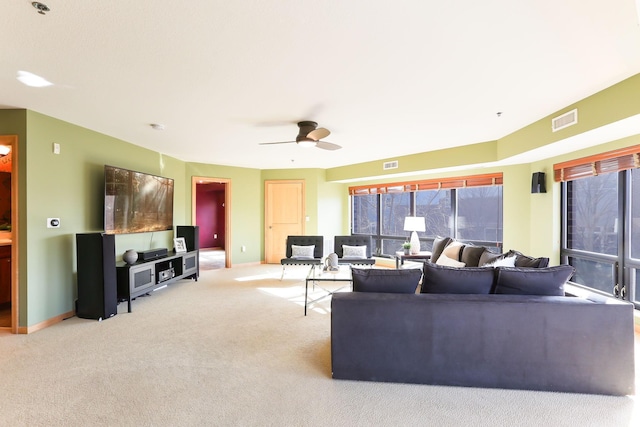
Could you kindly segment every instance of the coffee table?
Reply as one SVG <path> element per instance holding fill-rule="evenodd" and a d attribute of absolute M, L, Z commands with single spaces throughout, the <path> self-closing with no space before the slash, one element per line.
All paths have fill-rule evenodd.
<path fill-rule="evenodd" d="M 347 264 L 348 265 L 339 265 L 337 271 L 328 271 L 324 270 L 322 265 L 316 265 L 312 266 L 305 280 L 305 300 L 304 315 L 307 316 L 307 307 L 316 302 L 330 296 L 339 291 L 352 286 L 352 281 L 351 266 Z M 312 300 L 309 300 L 309 289 L 310 284 L 314 289 L 317 287 L 321 289 L 324 293 L 320 296 Z M 327 284 L 329 282 L 341 282 L 341 286 L 335 289 L 328 289 Z"/>

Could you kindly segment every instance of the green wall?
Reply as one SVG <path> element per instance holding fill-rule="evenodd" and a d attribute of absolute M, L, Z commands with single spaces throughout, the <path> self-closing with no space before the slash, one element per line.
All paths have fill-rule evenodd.
<path fill-rule="evenodd" d="M 263 229 L 264 216 L 263 207 L 263 188 L 260 170 L 255 169 L 234 167 L 195 163 L 187 163 L 186 168 L 185 190 L 188 195 L 186 210 L 187 224 L 191 224 L 192 211 L 191 206 L 191 183 L 192 177 L 222 178 L 231 180 L 230 209 L 230 241 L 231 259 L 233 264 L 240 264 L 260 261 L 263 257 L 262 253 Z M 246 252 L 241 252 L 241 246 L 246 246 Z"/>
<path fill-rule="evenodd" d="M 263 170 L 184 162 L 72 124 L 28 110 L 0 110 L 0 134 L 17 134 L 19 138 L 20 269 L 19 273 L 20 327 L 32 326 L 73 310 L 76 293 L 75 234 L 102 230 L 103 165 L 108 164 L 169 177 L 175 179 L 174 220 L 175 225 L 191 223 L 191 176 L 231 179 L 231 257 L 234 265 L 264 260 L 264 180 L 304 179 L 306 183 L 307 234 L 321 234 L 327 237 L 349 233 L 349 201 L 347 180 L 361 184 L 500 172 L 504 173 L 504 246 L 536 256 L 549 256 L 554 264 L 559 261 L 560 203 L 560 185 L 553 182 L 553 163 L 640 143 L 640 136 L 636 135 L 544 160 L 510 166 L 478 167 L 479 163 L 497 161 L 520 154 L 640 113 L 640 74 L 587 98 L 500 139 L 471 145 L 323 170 L 311 169 Z M 172 247 L 173 233 L 169 231 L 116 236 L 116 251 L 118 255 L 130 248 L 141 250 L 157 247 Z M 550 132 L 550 118 L 574 108 L 579 108 L 579 124 L 555 133 Z M 531 172 L 546 171 L 548 193 L 530 194 Z M 60 229 L 46 229 L 46 217 L 61 217 Z M 382 172 L 382 161 L 399 160 L 399 169 Z M 428 173 L 424 171 L 443 168 L 456 168 L 455 172 Z M 61 155 L 52 154 L 53 142 L 61 144 Z M 395 178 L 391 173 L 411 174 L 410 178 Z M 244 244 L 246 252 L 239 250 Z"/>

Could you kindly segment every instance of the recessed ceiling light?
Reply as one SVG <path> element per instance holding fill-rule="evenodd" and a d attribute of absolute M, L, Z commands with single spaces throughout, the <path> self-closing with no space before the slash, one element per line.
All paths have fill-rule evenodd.
<path fill-rule="evenodd" d="M 154 123 L 150 125 L 154 130 L 165 130 L 165 126 L 162 124 L 158 124 Z"/>
<path fill-rule="evenodd" d="M 17 79 L 24 84 L 31 87 L 44 87 L 54 85 L 42 77 L 26 71 L 18 71 L 17 75 Z"/>

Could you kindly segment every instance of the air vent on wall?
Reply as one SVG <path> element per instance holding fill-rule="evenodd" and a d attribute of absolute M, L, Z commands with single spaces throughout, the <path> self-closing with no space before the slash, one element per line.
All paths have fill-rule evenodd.
<path fill-rule="evenodd" d="M 396 169 L 398 168 L 398 161 L 391 161 L 389 162 L 384 162 L 383 165 L 383 170 Z"/>
<path fill-rule="evenodd" d="M 552 119 L 552 131 L 554 132 L 573 125 L 578 122 L 578 117 L 577 109 L 575 109 L 570 111 Z"/>

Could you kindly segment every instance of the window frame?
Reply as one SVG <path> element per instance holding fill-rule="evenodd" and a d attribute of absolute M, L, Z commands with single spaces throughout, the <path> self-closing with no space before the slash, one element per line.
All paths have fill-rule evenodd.
<path fill-rule="evenodd" d="M 503 173 L 488 174 L 417 181 L 388 183 L 349 187 L 351 222 L 350 227 L 352 235 L 370 235 L 374 243 L 374 255 L 380 257 L 394 257 L 393 253 L 382 253 L 383 243 L 386 240 L 394 241 L 400 244 L 408 239 L 408 235 L 390 235 L 382 234 L 382 195 L 406 192 L 411 193 L 409 202 L 410 210 L 409 215 L 416 215 L 416 195 L 418 191 L 449 190 L 452 226 L 452 235 L 447 237 L 458 238 L 458 190 L 473 187 L 499 186 L 501 190 L 500 201 L 500 218 L 504 220 L 503 209 L 503 195 L 502 191 Z M 366 195 L 376 195 L 376 204 L 377 226 L 374 234 L 353 232 L 355 222 L 353 197 L 363 196 Z M 503 246 L 503 241 L 474 240 L 464 239 L 470 243 L 489 247 L 501 251 Z M 418 233 L 422 245 L 430 248 L 436 236 L 426 236 L 422 233 Z"/>

